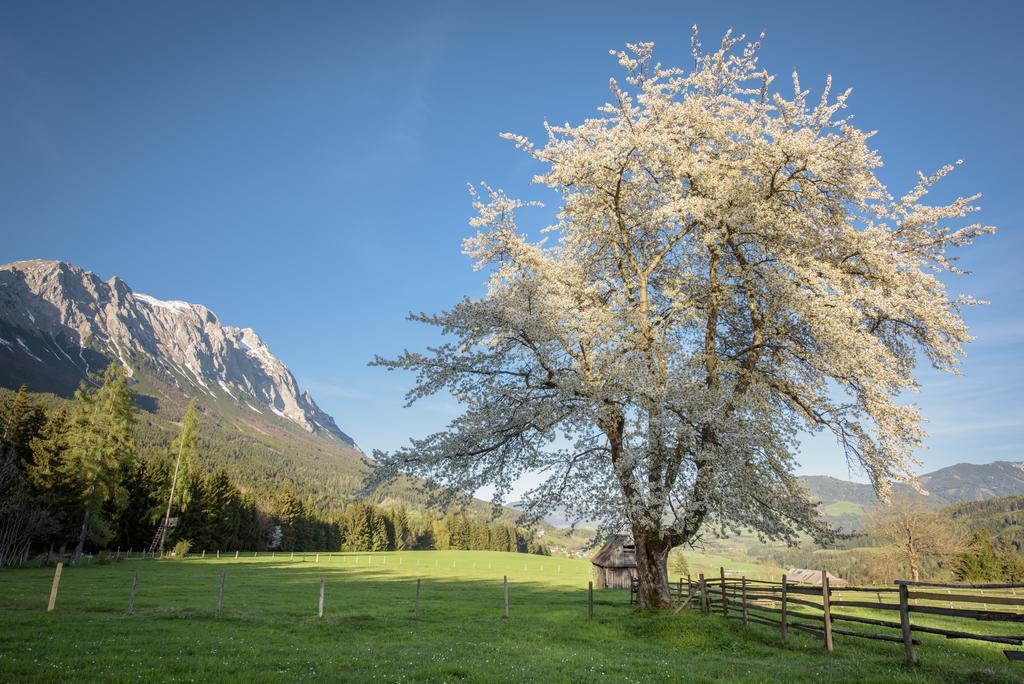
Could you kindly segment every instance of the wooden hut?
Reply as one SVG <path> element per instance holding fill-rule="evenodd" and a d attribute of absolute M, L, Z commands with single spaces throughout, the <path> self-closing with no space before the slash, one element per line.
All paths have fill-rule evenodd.
<path fill-rule="evenodd" d="M 818 586 L 822 586 L 822 574 L 820 570 L 815 570 L 796 568 L 792 568 L 785 573 L 787 582 L 791 583 Z M 843 579 L 827 572 L 830 587 L 844 587 L 849 586 L 848 580 Z"/>
<path fill-rule="evenodd" d="M 634 545 L 627 535 L 614 535 L 592 558 L 592 564 L 595 588 L 602 589 L 629 589 L 632 581 L 637 574 L 637 568 Z"/>

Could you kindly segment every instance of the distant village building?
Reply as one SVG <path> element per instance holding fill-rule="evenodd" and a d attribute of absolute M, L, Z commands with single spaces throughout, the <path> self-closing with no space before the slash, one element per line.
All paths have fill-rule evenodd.
<path fill-rule="evenodd" d="M 790 583 L 821 586 L 822 582 L 822 571 L 816 570 L 797 568 L 792 568 L 785 573 L 786 581 Z M 830 573 L 826 573 L 831 587 L 845 587 L 849 586 L 849 581 L 836 576 Z"/>
<path fill-rule="evenodd" d="M 592 563 L 595 589 L 630 589 L 633 578 L 637 576 L 637 567 L 635 553 L 635 546 L 627 535 L 614 535 L 592 558 Z"/>

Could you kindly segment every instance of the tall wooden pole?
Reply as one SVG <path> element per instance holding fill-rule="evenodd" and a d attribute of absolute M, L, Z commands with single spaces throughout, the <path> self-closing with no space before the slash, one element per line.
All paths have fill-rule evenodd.
<path fill-rule="evenodd" d="M 218 594 L 217 605 L 217 614 L 220 615 L 222 611 L 223 597 L 224 593 L 225 577 L 225 572 L 221 570 L 220 577 L 220 585 Z"/>
<path fill-rule="evenodd" d="M 162 557 L 166 538 L 166 533 L 169 522 L 171 508 L 175 491 L 177 478 L 185 441 L 184 436 L 184 426 L 181 435 L 181 442 L 179 448 L 179 453 L 176 460 L 175 468 L 172 480 L 172 485 L 169 496 L 163 525 L 162 526 L 159 550 Z"/>
<path fill-rule="evenodd" d="M 782 580 L 781 612 L 780 625 L 782 638 L 784 642 L 787 638 L 787 632 L 788 628 L 787 619 L 787 576 L 783 573 Z"/>
<path fill-rule="evenodd" d="M 57 596 L 59 584 L 63 566 L 63 562 L 58 562 L 56 566 L 51 588 L 48 605 L 48 612 L 52 612 L 55 608 L 55 604 Z"/>
<path fill-rule="evenodd" d="M 593 619 L 593 582 L 588 580 L 588 619 Z"/>
<path fill-rule="evenodd" d="M 138 574 L 137 569 L 133 575 L 133 579 L 131 584 L 130 593 L 130 597 L 128 609 L 128 614 L 130 615 L 134 614 L 135 600 L 136 596 L 136 592 L 138 580 Z"/>
<path fill-rule="evenodd" d="M 909 600 L 908 587 L 904 584 L 899 584 L 899 600 L 902 636 L 905 647 L 906 660 L 910 663 L 915 664 L 919 661 L 914 651 L 909 614 Z"/>
<path fill-rule="evenodd" d="M 323 577 L 320 578 L 319 593 L 318 617 L 322 619 L 324 614 L 324 596 L 325 582 Z"/>
<path fill-rule="evenodd" d="M 507 575 L 504 578 L 504 617 L 507 618 L 509 617 L 509 599 L 508 580 Z"/>
<path fill-rule="evenodd" d="M 741 590 L 742 612 L 742 620 L 744 625 L 748 624 L 747 594 L 746 591 L 746 578 L 744 575 L 741 580 Z"/>
<path fill-rule="evenodd" d="M 728 617 L 728 607 L 726 593 L 726 581 L 724 567 L 720 567 L 721 598 L 721 606 L 723 617 Z"/>
<path fill-rule="evenodd" d="M 833 651 L 832 623 L 830 611 L 829 586 L 829 582 L 827 572 L 822 570 L 822 588 L 823 606 L 824 642 L 826 650 L 830 652 Z"/>
<path fill-rule="evenodd" d="M 421 583 L 421 578 L 417 579 L 416 589 L 415 612 L 415 618 L 418 619 L 419 618 L 420 610 Z"/>

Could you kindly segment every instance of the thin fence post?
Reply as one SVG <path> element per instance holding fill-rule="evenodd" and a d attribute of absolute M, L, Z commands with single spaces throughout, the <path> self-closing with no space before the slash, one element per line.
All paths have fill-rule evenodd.
<path fill-rule="evenodd" d="M 827 651 L 832 652 L 833 648 L 832 622 L 830 613 L 829 582 L 827 572 L 822 570 L 821 579 L 822 577 L 822 586 L 823 610 L 824 618 L 823 622 L 824 626 L 824 644 Z"/>
<path fill-rule="evenodd" d="M 63 566 L 63 562 L 58 562 L 56 566 L 50 593 L 47 612 L 52 612 L 55 608 L 55 604 L 57 596 L 59 584 Z"/>
<path fill-rule="evenodd" d="M 746 591 L 746 578 L 744 575 L 741 579 L 741 590 L 742 612 L 742 621 L 744 625 L 748 624 L 747 594 Z"/>
<path fill-rule="evenodd" d="M 709 605 L 707 593 L 707 588 L 705 578 L 703 573 L 700 573 L 699 576 L 701 611 L 702 614 L 709 614 Z"/>
<path fill-rule="evenodd" d="M 236 550 L 235 557 L 235 559 L 238 559 L 239 557 L 239 552 L 240 551 Z"/>
<path fill-rule="evenodd" d="M 783 573 L 782 578 L 781 611 L 780 624 L 782 640 L 786 642 L 788 629 L 787 618 L 787 590 L 788 586 L 787 581 L 787 575 Z"/>
<path fill-rule="evenodd" d="M 204 548 L 202 552 L 201 558 L 205 559 L 205 555 L 206 551 Z"/>
<path fill-rule="evenodd" d="M 721 603 L 722 613 L 724 617 L 728 617 L 728 607 L 726 593 L 726 581 L 724 567 L 720 567 L 721 598 Z"/>
<path fill-rule="evenodd" d="M 504 617 L 507 618 L 509 617 L 509 597 L 508 580 L 507 575 L 504 578 Z"/>
<path fill-rule="evenodd" d="M 325 582 L 323 577 L 320 578 L 319 594 L 318 613 L 318 617 L 322 619 L 324 614 L 324 596 Z"/>
<path fill-rule="evenodd" d="M 223 597 L 224 593 L 225 577 L 225 571 L 222 570 L 220 574 L 220 583 L 217 602 L 217 614 L 220 615 L 222 611 Z"/>
<path fill-rule="evenodd" d="M 415 618 L 418 619 L 420 612 L 420 606 L 421 584 L 421 578 L 417 578 L 416 590 L 415 609 Z"/>
<path fill-rule="evenodd" d="M 908 588 L 906 584 L 899 584 L 899 608 L 900 612 L 902 636 L 905 648 L 906 660 L 915 665 L 919 661 L 914 651 L 909 614 L 909 601 Z"/>
<path fill-rule="evenodd" d="M 593 619 L 593 582 L 588 580 L 588 619 Z"/>
<path fill-rule="evenodd" d="M 677 599 L 682 605 L 683 597 L 683 578 L 679 576 L 677 586 Z"/>
<path fill-rule="evenodd" d="M 138 580 L 138 574 L 137 569 L 133 575 L 133 579 L 131 584 L 130 593 L 130 597 L 128 609 L 128 614 L 130 615 L 134 614 L 136 593 L 137 586 Z"/>

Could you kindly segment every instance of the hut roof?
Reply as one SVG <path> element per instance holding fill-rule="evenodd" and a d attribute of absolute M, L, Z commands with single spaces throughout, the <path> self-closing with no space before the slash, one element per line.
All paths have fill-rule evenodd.
<path fill-rule="evenodd" d="M 591 559 L 593 565 L 606 568 L 636 568 L 635 547 L 631 540 L 625 535 L 615 535 Z"/>
<path fill-rule="evenodd" d="M 821 586 L 821 571 L 801 568 L 791 568 L 785 574 L 787 581 L 791 582 Z M 848 581 L 836 576 L 831 573 L 827 573 L 830 586 L 844 586 L 848 585 Z"/>

